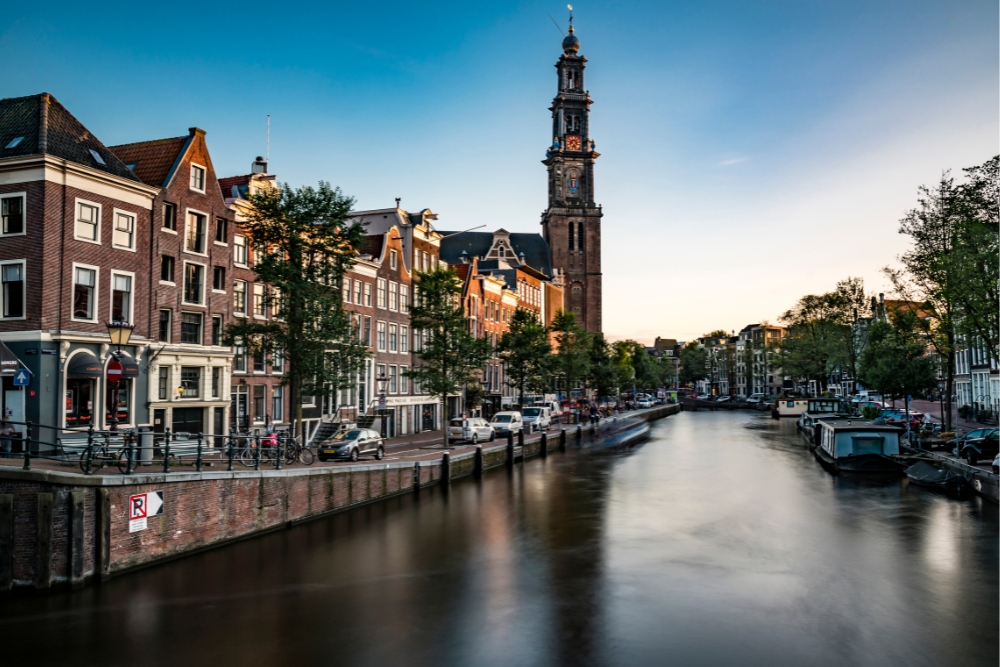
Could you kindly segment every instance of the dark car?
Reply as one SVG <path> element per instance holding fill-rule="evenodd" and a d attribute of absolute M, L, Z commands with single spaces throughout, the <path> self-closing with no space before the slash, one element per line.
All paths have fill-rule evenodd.
<path fill-rule="evenodd" d="M 989 428 L 974 430 L 952 441 L 960 457 L 965 459 L 971 465 L 976 465 L 981 459 L 991 459 L 997 455 L 999 450 L 1000 436 L 997 429 Z"/>
<path fill-rule="evenodd" d="M 351 429 L 336 433 L 333 437 L 322 444 L 318 452 L 318 459 L 324 462 L 330 459 L 346 459 L 356 462 L 361 455 L 373 454 L 375 459 L 380 460 L 384 457 L 384 444 L 379 434 L 375 431 L 368 429 Z"/>
<path fill-rule="evenodd" d="M 901 426 L 905 427 L 907 419 L 905 410 L 894 409 L 883 410 L 882 415 L 887 425 Z M 910 411 L 909 416 L 910 425 L 911 429 L 918 429 L 923 420 L 923 414 L 919 412 Z"/>

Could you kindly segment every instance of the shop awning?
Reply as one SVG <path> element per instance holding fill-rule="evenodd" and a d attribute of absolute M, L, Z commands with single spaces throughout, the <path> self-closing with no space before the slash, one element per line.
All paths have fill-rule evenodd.
<path fill-rule="evenodd" d="M 120 355 L 119 359 L 123 367 L 123 375 L 126 377 L 137 377 L 139 374 L 139 366 L 129 354 L 122 352 Z"/>
<path fill-rule="evenodd" d="M 104 374 L 104 367 L 93 353 L 85 352 L 74 356 L 67 370 L 67 377 L 101 378 Z"/>
<path fill-rule="evenodd" d="M 17 356 L 0 340 L 0 376 L 12 376 L 16 374 L 20 367 L 21 363 Z"/>

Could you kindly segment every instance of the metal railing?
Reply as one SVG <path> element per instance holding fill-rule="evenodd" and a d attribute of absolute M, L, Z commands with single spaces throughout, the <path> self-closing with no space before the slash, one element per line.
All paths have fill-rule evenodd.
<path fill-rule="evenodd" d="M 207 465 L 224 465 L 227 471 L 233 471 L 234 464 L 259 471 L 262 466 L 276 469 L 298 463 L 310 466 L 316 457 L 310 448 L 300 445 L 297 439 L 285 433 L 267 434 L 239 434 L 233 431 L 225 435 L 165 431 L 161 433 L 149 431 L 122 430 L 118 432 L 50 427 L 29 422 L 4 422 L 12 432 L 0 431 L 0 457 L 21 459 L 23 470 L 32 470 L 32 461 L 53 461 L 79 467 L 84 474 L 93 474 L 107 467 L 116 467 L 123 475 L 138 472 L 155 472 L 170 473 L 173 469 L 192 468 L 198 473 Z M 53 433 L 45 438 L 45 429 Z"/>

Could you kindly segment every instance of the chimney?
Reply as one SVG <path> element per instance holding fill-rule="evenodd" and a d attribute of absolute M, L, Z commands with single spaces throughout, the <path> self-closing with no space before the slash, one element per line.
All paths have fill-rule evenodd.
<path fill-rule="evenodd" d="M 268 174 L 268 165 L 266 160 L 261 156 L 257 156 L 252 164 L 251 174 Z"/>

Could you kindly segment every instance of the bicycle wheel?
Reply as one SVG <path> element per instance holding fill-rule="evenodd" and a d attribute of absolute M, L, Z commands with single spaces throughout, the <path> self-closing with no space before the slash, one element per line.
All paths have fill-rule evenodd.
<path fill-rule="evenodd" d="M 129 457 L 129 452 L 127 448 L 124 448 L 115 453 L 115 463 L 120 473 L 124 474 L 128 471 Z"/>
<path fill-rule="evenodd" d="M 315 461 L 315 457 L 312 451 L 309 448 L 303 447 L 299 450 L 298 460 L 305 465 L 310 465 Z"/>
<path fill-rule="evenodd" d="M 287 445 L 284 450 L 284 462 L 288 465 L 294 464 L 299 457 L 299 448 L 295 445 Z"/>
<path fill-rule="evenodd" d="M 240 446 L 236 457 L 244 466 L 251 467 L 255 464 L 255 453 L 253 445 L 245 444 Z"/>

